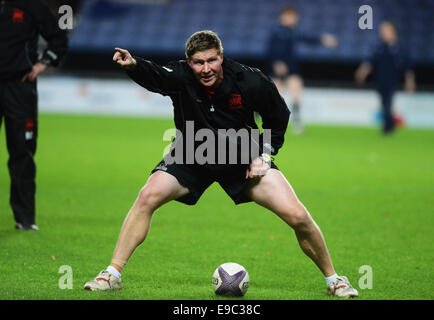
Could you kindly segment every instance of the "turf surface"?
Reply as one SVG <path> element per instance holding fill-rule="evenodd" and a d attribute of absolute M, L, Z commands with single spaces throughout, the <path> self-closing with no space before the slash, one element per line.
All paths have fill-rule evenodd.
<path fill-rule="evenodd" d="M 235 206 L 218 184 L 212 184 L 195 207 L 173 202 L 163 206 L 154 216 L 147 240 L 136 251 L 123 273 L 124 291 L 103 293 L 83 291 L 83 284 L 108 265 L 124 218 L 151 170 L 161 158 L 167 143 L 162 140 L 163 131 L 174 126 L 171 120 L 57 115 L 42 114 L 39 120 L 39 135 L 37 156 L 37 223 L 41 230 L 37 232 L 22 232 L 13 229 L 14 222 L 9 203 L 9 178 L 6 165 L 7 157 L 3 127 L 0 142 L 0 299 L 218 299 L 212 291 L 211 276 L 218 264 L 231 261 L 244 265 L 250 274 L 251 285 L 245 299 L 333 299 L 326 296 L 323 276 L 299 248 L 292 230 L 273 214 L 252 203 Z M 336 271 L 347 276 L 360 293 L 360 299 L 433 299 L 434 185 L 434 130 L 404 129 L 387 138 L 381 136 L 376 128 L 308 126 L 305 135 L 295 136 L 288 130 L 284 147 L 276 158 L 276 162 L 323 231 Z M 364 265 L 373 267 L 373 289 L 359 289 L 359 268 Z M 59 289 L 59 267 L 69 265 L 73 273 L 73 290 Z"/>

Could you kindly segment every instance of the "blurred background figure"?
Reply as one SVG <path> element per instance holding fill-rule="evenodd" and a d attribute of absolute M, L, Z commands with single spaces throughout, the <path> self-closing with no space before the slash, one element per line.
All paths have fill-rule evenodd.
<path fill-rule="evenodd" d="M 373 72 L 376 88 L 381 98 L 382 116 L 383 125 L 382 130 L 384 134 L 390 134 L 395 130 L 396 122 L 393 111 L 393 98 L 403 75 L 404 75 L 404 89 L 408 92 L 414 93 L 415 89 L 415 75 L 411 66 L 409 54 L 399 42 L 396 26 L 391 21 L 383 21 L 380 26 L 379 30 L 380 44 L 374 49 L 370 59 L 362 63 L 357 69 L 355 73 L 355 79 L 358 84 L 364 83 L 367 77 Z"/>
<path fill-rule="evenodd" d="M 288 89 L 291 99 L 288 105 L 292 106 L 292 116 L 293 132 L 299 135 L 303 130 L 303 125 L 300 113 L 300 106 L 303 87 L 303 81 L 302 79 L 299 60 L 297 56 L 297 44 L 302 42 L 313 45 L 322 45 L 328 48 L 335 48 L 338 43 L 337 39 L 334 35 L 325 33 L 320 35 L 301 32 L 297 27 L 300 17 L 299 13 L 296 8 L 288 4 L 282 7 L 278 19 L 278 26 L 272 30 L 268 43 L 267 53 L 267 57 L 270 64 L 269 68 L 271 72 L 272 77 L 280 91 Z"/>
<path fill-rule="evenodd" d="M 9 0 L 0 2 L 0 128 L 3 118 L 5 123 L 7 149 L 9 153 L 8 166 L 11 181 L 10 192 L 10 203 L 16 223 L 16 229 L 25 230 L 39 230 L 35 223 L 36 165 L 34 159 L 36 150 L 38 127 L 38 107 L 37 78 L 50 66 L 57 66 L 66 53 L 68 46 L 68 39 L 66 33 L 59 28 L 57 19 L 52 13 L 47 5 L 38 0 L 29 1 L 25 0 Z M 48 43 L 47 48 L 42 52 L 38 52 L 38 40 L 40 34 Z"/>

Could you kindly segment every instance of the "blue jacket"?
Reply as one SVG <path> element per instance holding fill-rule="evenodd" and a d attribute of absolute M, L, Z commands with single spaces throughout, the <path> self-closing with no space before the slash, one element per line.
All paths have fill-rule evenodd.
<path fill-rule="evenodd" d="M 390 46 L 383 42 L 382 42 L 375 49 L 370 59 L 373 69 L 374 80 L 379 90 L 394 90 L 405 72 L 411 69 L 410 59 L 406 51 L 398 44 Z"/>
<path fill-rule="evenodd" d="M 267 51 L 267 58 L 271 65 L 275 61 L 279 60 L 285 62 L 291 70 L 297 70 L 299 61 L 296 48 L 297 48 L 297 44 L 301 42 L 315 45 L 320 43 L 320 38 L 318 35 L 314 35 L 301 32 L 296 28 L 289 28 L 279 25 L 272 30 L 269 37 Z"/>

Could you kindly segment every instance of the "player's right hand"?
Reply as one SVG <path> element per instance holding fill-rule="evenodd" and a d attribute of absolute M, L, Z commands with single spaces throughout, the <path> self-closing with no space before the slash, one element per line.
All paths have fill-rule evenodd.
<path fill-rule="evenodd" d="M 124 49 L 119 48 L 115 48 L 115 52 L 116 51 L 113 57 L 113 61 L 117 63 L 123 67 L 129 68 L 132 67 L 136 65 L 136 61 L 128 51 Z"/>
<path fill-rule="evenodd" d="M 270 165 L 268 162 L 264 162 L 261 158 L 257 158 L 252 161 L 252 162 L 249 167 L 246 171 L 246 179 L 250 178 L 251 179 L 257 179 L 261 178 L 266 175 L 267 171 L 270 169 Z"/>

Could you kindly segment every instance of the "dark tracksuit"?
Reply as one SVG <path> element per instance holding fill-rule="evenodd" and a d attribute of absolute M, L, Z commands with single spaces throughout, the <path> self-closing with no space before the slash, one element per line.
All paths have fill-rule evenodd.
<path fill-rule="evenodd" d="M 289 74 L 300 74 L 300 67 L 299 58 L 297 54 L 297 47 L 298 43 L 305 43 L 315 45 L 321 44 L 319 35 L 313 35 L 305 33 L 299 31 L 297 27 L 289 28 L 279 25 L 273 29 L 269 36 L 266 54 L 269 66 L 268 66 L 270 74 L 273 74 L 272 65 L 274 61 L 282 61 L 289 67 Z"/>
<path fill-rule="evenodd" d="M 397 44 L 390 46 L 385 43 L 381 43 L 374 51 L 370 60 L 373 67 L 374 79 L 376 86 L 376 88 L 380 96 L 383 114 L 383 132 L 386 133 L 392 132 L 395 128 L 395 124 L 392 111 L 393 97 L 396 91 L 399 82 L 404 72 L 410 70 L 410 62 L 407 53 Z"/>
<path fill-rule="evenodd" d="M 127 72 L 130 77 L 140 85 L 149 90 L 170 97 L 173 103 L 175 127 L 183 134 L 182 144 L 186 144 L 186 121 L 194 121 L 194 132 L 204 128 L 208 129 L 218 136 L 218 129 L 232 129 L 239 130 L 244 128 L 248 131 L 258 128 L 254 119 L 254 112 L 258 112 L 262 118 L 262 129 L 271 129 L 271 144 L 270 153 L 275 155 L 283 144 L 290 113 L 288 108 L 271 79 L 263 74 L 260 70 L 246 66 L 225 57 L 222 64 L 224 78 L 212 97 L 209 97 L 203 86 L 198 82 L 186 61 L 182 60 L 170 63 L 162 67 L 150 61 L 135 57 L 138 64 L 133 70 Z M 175 164 L 168 166 L 164 159 L 152 172 L 161 169 L 173 175 L 191 191 L 187 199 L 177 200 L 189 204 L 195 204 L 202 193 L 212 182 L 217 181 L 237 204 L 248 201 L 243 192 L 248 182 L 245 178 L 245 172 L 249 164 L 191 164 Z M 174 145 L 173 151 L 177 149 L 178 145 Z M 263 145 L 260 137 L 259 145 Z"/>
<path fill-rule="evenodd" d="M 39 61 L 49 65 L 57 66 L 67 49 L 68 43 L 66 32 L 59 29 L 57 20 L 46 5 L 37 0 L 0 0 L 0 127 L 4 118 L 5 125 L 7 149 L 9 153 L 8 167 L 11 180 L 10 197 L 10 202 L 16 222 L 21 224 L 25 227 L 35 223 L 35 184 L 36 166 L 34 160 L 38 127 L 37 118 L 37 82 L 22 81 L 24 75 L 31 71 L 34 64 Z M 39 34 L 49 43 L 47 49 L 38 57 L 37 46 Z"/>
<path fill-rule="evenodd" d="M 303 43 L 315 45 L 320 44 L 320 36 L 300 32 L 297 27 L 289 28 L 279 25 L 272 30 L 269 37 L 266 53 L 269 72 L 272 77 L 277 77 L 284 81 L 289 75 L 300 75 L 301 71 L 299 59 L 297 52 L 297 47 L 298 43 Z M 281 61 L 286 64 L 289 70 L 289 74 L 282 76 L 275 75 L 272 66 L 275 61 Z M 292 106 L 293 116 L 293 122 L 300 122 L 300 108 L 298 102 L 294 101 Z"/>

